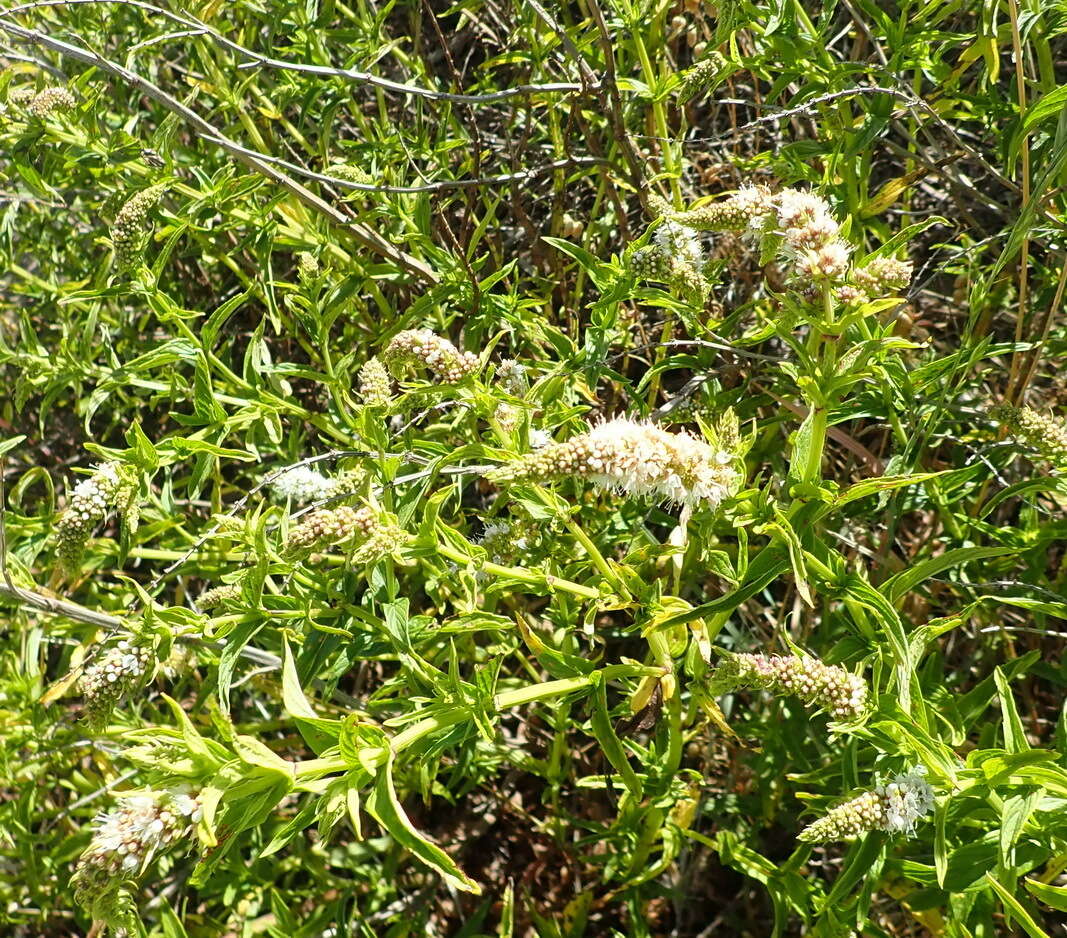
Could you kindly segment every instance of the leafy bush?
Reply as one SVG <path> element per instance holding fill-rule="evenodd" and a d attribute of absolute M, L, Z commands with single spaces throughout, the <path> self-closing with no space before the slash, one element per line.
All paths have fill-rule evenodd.
<path fill-rule="evenodd" d="M 1067 783 L 1062 542 L 1067 426 L 1049 410 L 1062 396 L 1066 119 L 1059 79 L 1067 17 L 1039 4 L 720 4 L 541 4 L 200 3 L 190 13 L 142 2 L 67 1 L 3 11 L 3 285 L 4 457 L 0 923 L 11 936 L 122 933 L 161 936 L 684 935 L 1064 935 Z"/>

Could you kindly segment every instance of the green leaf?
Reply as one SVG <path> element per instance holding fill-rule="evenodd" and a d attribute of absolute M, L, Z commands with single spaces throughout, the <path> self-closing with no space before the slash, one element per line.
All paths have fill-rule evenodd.
<path fill-rule="evenodd" d="M 1044 796 L 1043 790 L 1039 788 L 1022 794 L 1013 795 L 1004 799 L 1001 811 L 1001 823 L 999 841 L 999 861 L 1002 871 L 1015 866 L 1012 857 L 1012 850 L 1018 840 L 1023 828 Z"/>
<path fill-rule="evenodd" d="M 603 291 L 610 283 L 610 268 L 584 248 L 571 242 L 559 238 L 544 236 L 542 239 L 579 263 L 582 268 L 586 270 L 595 286 Z"/>
<path fill-rule="evenodd" d="M 1006 678 L 1000 667 L 994 670 L 994 678 L 1000 703 L 1002 715 L 1002 723 L 1006 750 L 1012 754 L 1026 751 L 1031 748 L 1026 738 L 1024 729 Z"/>
<path fill-rule="evenodd" d="M 283 702 L 286 712 L 292 717 L 316 718 L 317 716 L 303 692 L 296 669 L 294 660 L 287 640 L 283 639 L 283 659 L 282 680 Z"/>
<path fill-rule="evenodd" d="M 26 440 L 26 435 L 17 435 L 1 442 L 0 443 L 0 455 L 1 455 L 10 451 Z"/>
<path fill-rule="evenodd" d="M 1055 910 L 1067 912 L 1067 886 L 1056 886 L 1043 883 L 1031 878 L 1025 878 L 1024 883 L 1028 891 L 1042 902 Z"/>
<path fill-rule="evenodd" d="M 947 474 L 947 472 L 924 473 L 896 476 L 884 476 L 859 482 L 851 486 L 835 498 L 832 507 L 836 509 L 857 500 L 879 493 L 921 483 L 934 478 Z"/>
<path fill-rule="evenodd" d="M 379 770 L 373 789 L 366 799 L 366 809 L 393 838 L 398 844 L 409 851 L 422 862 L 436 871 L 454 888 L 477 895 L 481 893 L 481 887 L 464 874 L 452 858 L 415 829 L 402 807 L 396 793 L 393 777 L 393 753 L 389 748 L 386 763 Z"/>
<path fill-rule="evenodd" d="M 946 570 L 974 560 L 985 559 L 1019 552 L 1017 547 L 963 547 L 949 550 L 939 555 L 920 562 L 891 578 L 882 585 L 881 590 L 895 606 L 899 606 L 907 594 L 920 584 Z"/>
<path fill-rule="evenodd" d="M 611 723 L 608 709 L 605 683 L 601 680 L 597 684 L 594 696 L 594 705 L 590 720 L 592 729 L 604 754 L 620 776 L 633 798 L 638 802 L 643 796 L 643 787 L 641 781 L 630 764 L 628 756 Z"/>
<path fill-rule="evenodd" d="M 1000 898 L 1005 908 L 1017 921 L 1030 938 L 1051 938 L 1048 934 L 1036 923 L 1027 911 L 1011 893 L 990 873 L 986 871 L 985 878 Z"/>
<path fill-rule="evenodd" d="M 282 696 L 285 710 L 292 718 L 302 736 L 308 744 L 317 754 L 321 754 L 337 743 L 340 732 L 340 721 L 322 718 L 317 715 L 304 694 L 288 642 L 283 639 Z"/>

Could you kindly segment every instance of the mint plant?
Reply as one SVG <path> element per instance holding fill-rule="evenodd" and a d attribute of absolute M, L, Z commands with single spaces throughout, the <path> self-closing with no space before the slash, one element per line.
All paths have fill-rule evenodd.
<path fill-rule="evenodd" d="M 0 932 L 6 935 L 284 936 L 816 936 L 1057 937 L 1067 908 L 1062 633 L 1063 419 L 1062 99 L 1056 69 L 1062 23 L 1037 7 L 924 5 L 583 4 L 577 6 L 241 3 L 183 11 L 149 2 L 28 4 L 3 13 L 0 367 L 10 393 L 0 401 L 0 716 Z"/>

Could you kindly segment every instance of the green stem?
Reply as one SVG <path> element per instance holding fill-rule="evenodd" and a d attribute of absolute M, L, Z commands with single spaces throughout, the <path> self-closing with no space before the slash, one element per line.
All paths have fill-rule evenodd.
<path fill-rule="evenodd" d="M 639 26 L 632 30 L 633 42 L 639 58 L 645 82 L 654 96 L 652 102 L 653 117 L 657 134 L 660 138 L 664 168 L 668 176 L 674 209 L 681 210 L 684 206 L 679 180 L 680 169 L 672 149 L 672 138 L 666 116 L 666 111 L 662 99 L 655 97 L 659 81 L 642 38 Z"/>
<path fill-rule="evenodd" d="M 563 696 L 594 686 L 598 681 L 643 675 L 648 672 L 659 673 L 659 669 L 652 669 L 642 666 L 620 664 L 608 666 L 592 674 L 546 682 L 496 694 L 493 698 L 493 706 L 498 711 Z M 391 739 L 389 747 L 393 754 L 398 754 L 433 733 L 469 719 L 470 711 L 462 707 L 453 707 L 412 724 Z M 346 770 L 353 766 L 341 756 L 333 756 L 294 763 L 294 777 L 303 781 Z M 385 763 L 388 755 L 384 750 L 368 760 L 367 765 L 377 767 Z"/>
<path fill-rule="evenodd" d="M 828 334 L 823 330 L 834 330 L 834 311 L 832 287 L 828 282 L 822 285 L 823 321 L 812 325 L 808 341 L 808 349 L 812 359 L 814 378 L 824 383 L 832 379 L 836 361 L 839 336 Z M 810 403 L 812 409 L 811 436 L 806 464 L 802 467 L 801 478 L 803 482 L 816 483 L 820 480 L 822 463 L 828 427 L 828 410 L 831 402 L 830 398 L 820 393 L 817 398 L 813 396 Z M 821 361 L 816 368 L 820 347 L 822 351 Z"/>
<path fill-rule="evenodd" d="M 601 598 L 600 591 L 569 580 L 519 567 L 512 567 L 485 561 L 478 566 L 485 572 L 495 576 L 511 579 L 539 587 L 547 586 L 551 590 L 570 593 L 581 598 L 593 600 Z M 439 542 L 436 549 L 439 554 L 457 563 L 465 565 L 472 559 L 460 550 L 445 543 Z"/>
<path fill-rule="evenodd" d="M 569 516 L 562 519 L 565 525 L 582 546 L 596 567 L 617 592 L 625 596 L 630 594 L 616 571 L 612 569 L 599 550 L 582 528 Z"/>

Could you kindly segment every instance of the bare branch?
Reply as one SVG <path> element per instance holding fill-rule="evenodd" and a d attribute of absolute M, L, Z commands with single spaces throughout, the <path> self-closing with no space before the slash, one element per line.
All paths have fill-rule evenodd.
<path fill-rule="evenodd" d="M 386 79 L 361 70 L 299 63 L 263 55 L 240 45 L 189 13 L 178 14 L 142 0 L 39 0 L 0 11 L 0 18 L 40 8 L 72 6 L 78 4 L 116 4 L 138 8 L 169 19 L 190 29 L 190 35 L 205 35 L 223 47 L 247 59 L 239 68 L 245 69 L 259 67 L 329 77 L 341 78 L 354 83 L 363 84 L 402 94 L 442 101 L 467 104 L 485 104 L 531 94 L 588 93 L 588 89 L 582 84 L 564 82 L 522 85 L 489 93 L 475 94 L 443 92 Z"/>
<path fill-rule="evenodd" d="M 421 193 L 470 188 L 488 185 L 527 181 L 561 168 L 572 166 L 610 165 L 608 160 L 596 157 L 567 157 L 539 167 L 500 175 L 468 179 L 432 181 L 423 185 L 413 186 L 382 185 L 361 183 L 309 170 L 291 162 L 242 147 L 236 147 L 246 154 L 283 167 L 293 173 L 324 183 L 358 191 L 390 193 Z M 222 141 L 208 137 L 209 140 Z"/>
<path fill-rule="evenodd" d="M 5 17 L 11 15 L 0 12 L 0 29 L 20 39 L 97 68 L 120 79 L 159 103 L 191 125 L 198 136 L 216 144 L 245 165 L 283 187 L 307 206 L 323 214 L 331 221 L 347 230 L 362 245 L 423 280 L 433 283 L 438 281 L 438 275 L 422 261 L 398 249 L 372 229 L 355 221 L 271 164 L 247 151 L 189 108 L 147 79 L 89 49 L 54 38 L 36 29 L 30 29 L 9 21 Z"/>

